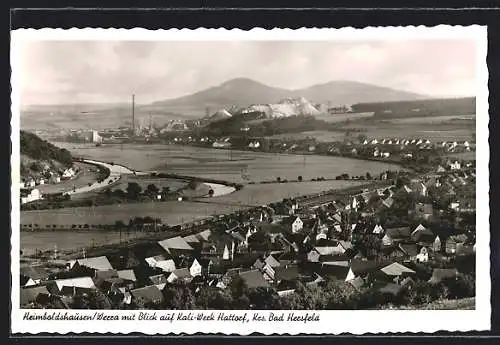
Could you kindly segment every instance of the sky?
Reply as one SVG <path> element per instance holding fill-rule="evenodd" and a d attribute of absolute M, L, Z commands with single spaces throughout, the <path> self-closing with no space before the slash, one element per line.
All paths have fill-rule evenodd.
<path fill-rule="evenodd" d="M 476 53 L 474 40 L 449 40 L 351 41 L 214 41 L 210 42 L 172 41 L 22 41 L 20 53 L 20 77 L 21 105 L 84 103 L 130 102 L 130 94 L 136 94 L 137 103 L 146 103 L 184 96 L 222 83 L 233 78 L 250 78 L 270 86 L 292 89 L 302 88 L 335 80 L 348 80 L 362 82 L 438 97 L 475 96 Z"/>

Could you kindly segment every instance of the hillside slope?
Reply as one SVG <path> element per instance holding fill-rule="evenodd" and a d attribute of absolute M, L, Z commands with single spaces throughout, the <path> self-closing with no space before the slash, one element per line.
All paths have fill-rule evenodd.
<path fill-rule="evenodd" d="M 40 138 L 31 132 L 21 131 L 20 136 L 21 171 L 21 175 L 25 176 L 30 175 L 37 176 L 42 174 L 44 170 L 58 170 L 72 165 L 72 158 L 71 154 L 68 150 L 59 148 L 56 146 Z"/>
<path fill-rule="evenodd" d="M 273 104 L 284 98 L 299 98 L 303 97 L 314 103 L 326 103 L 330 102 L 335 105 L 365 102 L 378 102 L 425 99 L 429 97 L 408 92 L 362 83 L 347 81 L 334 81 L 305 88 L 293 90 L 271 87 L 259 82 L 245 78 L 237 78 L 196 93 L 178 98 L 156 102 L 152 105 L 167 107 L 180 107 L 184 106 L 197 107 L 202 111 L 206 108 L 227 108 L 233 105 L 247 107 L 253 104 Z"/>

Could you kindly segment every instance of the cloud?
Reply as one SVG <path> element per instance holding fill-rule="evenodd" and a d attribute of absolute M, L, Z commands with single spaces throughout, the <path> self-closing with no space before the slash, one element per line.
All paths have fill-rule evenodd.
<path fill-rule="evenodd" d="M 354 80 L 431 95 L 473 95 L 475 84 L 475 47 L 473 41 L 457 40 L 440 41 L 434 40 L 424 40 L 388 41 L 380 40 L 362 42 L 334 41 L 215 41 L 209 42 L 149 41 L 37 41 L 23 42 L 20 59 L 21 73 L 21 103 L 26 104 L 46 104 L 76 102 L 108 102 L 127 101 L 131 93 L 135 93 L 141 102 L 146 102 L 177 97 L 199 91 L 237 77 L 248 77 L 272 86 L 293 89 L 305 87 L 334 80 Z"/>

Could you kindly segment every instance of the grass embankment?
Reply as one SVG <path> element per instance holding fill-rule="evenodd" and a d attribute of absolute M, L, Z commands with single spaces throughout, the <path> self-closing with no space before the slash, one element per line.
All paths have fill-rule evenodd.
<path fill-rule="evenodd" d="M 475 297 L 452 300 L 449 299 L 439 300 L 424 305 L 410 306 L 405 306 L 391 307 L 385 306 L 378 309 L 386 309 L 409 310 L 475 310 L 476 306 Z"/>

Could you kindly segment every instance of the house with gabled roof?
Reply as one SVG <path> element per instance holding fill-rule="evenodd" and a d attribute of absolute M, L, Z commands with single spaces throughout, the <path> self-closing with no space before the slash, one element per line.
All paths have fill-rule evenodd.
<path fill-rule="evenodd" d="M 167 279 L 168 283 L 172 283 L 179 280 L 188 281 L 192 279 L 189 268 L 180 268 L 173 271 L 168 275 Z"/>
<path fill-rule="evenodd" d="M 375 261 L 371 260 L 352 259 L 350 265 L 348 273 L 345 280 L 348 281 L 352 280 L 358 277 L 364 278 L 368 275 L 374 273 L 378 268 L 381 265 Z"/>
<path fill-rule="evenodd" d="M 413 241 L 418 242 L 422 239 L 423 240 L 430 236 L 433 240 L 434 238 L 434 233 L 428 228 L 427 228 L 421 224 L 420 224 L 411 232 L 411 237 Z"/>
<path fill-rule="evenodd" d="M 198 238 L 197 234 L 193 234 L 183 237 L 184 239 L 189 245 L 194 246 L 198 245 L 200 242 L 199 238 Z"/>
<path fill-rule="evenodd" d="M 303 228 L 304 224 L 302 220 L 299 216 L 294 216 L 289 218 L 284 221 L 284 225 L 288 227 L 293 234 L 300 232 Z"/>
<path fill-rule="evenodd" d="M 434 213 L 432 204 L 428 203 L 417 203 L 415 206 L 414 215 L 419 219 L 421 219 L 428 220 L 432 218 Z"/>
<path fill-rule="evenodd" d="M 338 241 L 336 245 L 324 246 L 317 246 L 312 249 L 307 255 L 307 257 L 308 261 L 315 262 L 319 262 L 322 257 L 343 255 L 346 251 L 346 247 L 345 249 L 340 242 L 339 243 Z"/>
<path fill-rule="evenodd" d="M 373 228 L 372 233 L 378 235 L 384 234 L 385 230 L 384 229 L 380 224 L 375 224 Z"/>
<path fill-rule="evenodd" d="M 249 271 L 239 272 L 239 277 L 243 280 L 244 284 L 250 289 L 257 288 L 268 288 L 271 286 L 270 285 L 263 275 L 259 270 L 251 270 Z"/>
<path fill-rule="evenodd" d="M 73 269 L 76 265 L 82 266 L 93 269 L 99 271 L 103 271 L 112 270 L 113 268 L 111 264 L 106 256 L 98 256 L 100 257 L 81 258 L 83 259 L 72 260 L 67 263 L 67 265 L 69 269 Z"/>
<path fill-rule="evenodd" d="M 382 239 L 382 245 L 385 246 L 392 246 L 393 244 L 409 240 L 410 238 L 410 228 L 408 227 L 399 227 L 397 228 L 392 228 L 386 229 L 385 235 Z"/>
<path fill-rule="evenodd" d="M 164 299 L 162 291 L 155 285 L 150 285 L 152 286 L 147 286 L 131 290 L 132 299 L 136 301 L 141 300 L 147 303 L 151 303 L 156 304 L 163 303 Z"/>
<path fill-rule="evenodd" d="M 148 277 L 152 284 L 156 286 L 159 290 L 163 290 L 163 289 L 166 285 L 168 281 L 167 282 L 167 277 L 163 274 L 160 274 L 151 276 Z"/>
<path fill-rule="evenodd" d="M 158 242 L 159 245 L 164 248 L 166 252 L 170 254 L 180 252 L 191 252 L 193 251 L 193 247 L 187 243 L 185 239 L 179 236 L 163 240 Z"/>
<path fill-rule="evenodd" d="M 33 266 L 24 266 L 20 268 L 20 273 L 21 277 L 24 282 L 23 286 L 28 286 L 40 284 L 43 281 L 48 280 L 49 276 L 48 272 L 41 266 Z"/>
<path fill-rule="evenodd" d="M 201 276 L 203 268 L 200 262 L 195 258 L 193 258 L 190 262 L 189 268 L 190 274 L 192 277 Z"/>
<path fill-rule="evenodd" d="M 55 283 L 60 292 L 61 290 L 62 292 L 63 287 L 75 288 L 92 289 L 96 289 L 95 283 L 91 277 L 79 277 L 77 278 L 59 279 L 55 280 Z"/>
<path fill-rule="evenodd" d="M 398 245 L 401 250 L 403 251 L 406 256 L 406 259 L 411 261 L 415 261 L 419 252 L 418 247 L 416 244 L 412 243 L 399 243 Z"/>
<path fill-rule="evenodd" d="M 382 203 L 385 207 L 390 208 L 392 207 L 394 203 L 394 199 L 391 197 L 389 197 L 385 199 L 382 202 Z"/>
<path fill-rule="evenodd" d="M 135 274 L 133 269 L 126 269 L 122 270 L 119 270 L 117 271 L 118 277 L 122 279 L 127 282 L 128 281 L 134 283 L 137 281 L 137 278 Z"/>
<path fill-rule="evenodd" d="M 20 296 L 19 294 L 21 308 L 26 307 L 33 303 L 35 303 L 38 299 L 40 295 L 50 296 L 51 295 L 46 286 L 34 286 L 30 287 L 24 287 L 20 289 Z"/>
<path fill-rule="evenodd" d="M 380 267 L 380 272 L 387 277 L 387 279 L 396 283 L 400 282 L 403 279 L 410 275 L 414 275 L 416 272 L 413 270 L 397 262 L 393 262 L 381 268 Z"/>
<path fill-rule="evenodd" d="M 421 247 L 419 252 L 416 256 L 416 261 L 422 263 L 428 262 L 429 258 L 429 252 L 427 248 L 428 247 Z"/>

